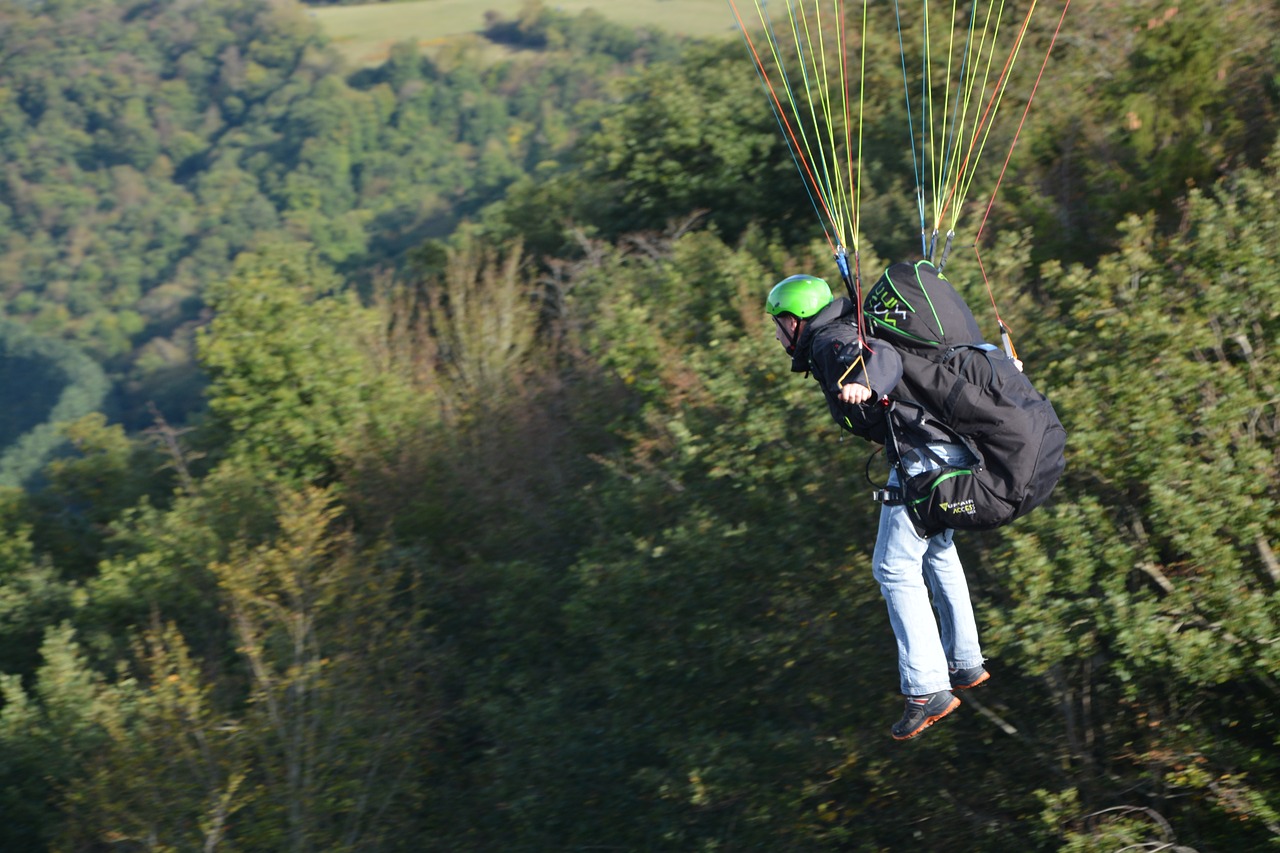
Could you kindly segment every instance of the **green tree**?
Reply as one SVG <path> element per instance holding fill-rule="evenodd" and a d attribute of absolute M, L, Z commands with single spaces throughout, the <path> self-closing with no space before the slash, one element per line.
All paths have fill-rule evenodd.
<path fill-rule="evenodd" d="M 76 584 L 66 581 L 49 556 L 38 552 L 33 534 L 37 514 L 24 494 L 14 488 L 0 491 L 0 650 L 0 671 L 26 677 L 35 672 L 41 640 L 48 625 L 58 624 L 70 617 L 78 593 Z"/>
<path fill-rule="evenodd" d="M 380 380 L 371 374 L 357 335 L 371 322 L 372 315 L 349 296 L 329 293 L 338 283 L 333 273 L 302 247 L 283 247 L 241 259 L 235 275 L 211 289 L 208 297 L 218 316 L 199 334 L 200 361 L 209 374 L 208 409 L 216 427 L 233 436 L 232 451 L 247 454 L 287 476 L 320 479 L 331 475 L 342 444 L 368 416 L 368 407 Z"/>
<path fill-rule="evenodd" d="M 122 678 L 113 686 L 114 712 L 103 717 L 103 746 L 86 756 L 66 791 L 60 845 L 76 850 L 103 844 L 128 844 L 146 850 L 217 849 L 233 835 L 228 822 L 252 801 L 253 794 L 245 784 L 248 762 L 237 722 L 221 717 L 213 706 L 210 688 L 174 626 L 153 627 L 134 647 L 140 676 Z"/>
<path fill-rule="evenodd" d="M 1279 59 L 1268 33 L 1275 24 L 1275 5 L 1244 0 L 1227 4 L 1181 4 L 1176 7 L 1150 2 L 1121 6 L 1101 2 L 1070 9 L 1066 38 L 1047 76 L 1013 165 L 1016 176 L 1005 182 L 1004 201 L 1012 204 L 996 216 L 1035 222 L 1040 235 L 1035 259 L 1087 262 L 1120 245 L 1124 217 L 1154 210 L 1165 234 L 1179 226 L 1181 200 L 1190 188 L 1207 189 L 1232 170 L 1260 164 L 1275 136 L 1280 109 L 1275 81 Z M 1088 36 L 1071 40 L 1071 30 Z"/>
<path fill-rule="evenodd" d="M 341 508 L 324 491 L 310 489 L 279 494 L 279 537 L 262 547 L 233 551 L 228 560 L 211 567 L 222 589 L 249 677 L 249 697 L 240 731 L 246 747 L 252 754 L 257 803 L 241 834 L 247 847 L 278 846 L 288 850 L 402 848 L 406 821 L 411 820 L 426 768 L 418 763 L 417 752 L 431 731 L 434 718 L 430 688 L 431 658 L 428 637 L 419 631 L 412 589 L 399 567 L 373 553 L 362 553 L 339 522 Z"/>
<path fill-rule="evenodd" d="M 1072 452 L 1056 506 L 1008 535 L 991 567 L 1011 578 L 1002 605 L 987 615 L 998 627 L 992 640 L 1010 661 L 1042 679 L 1061 711 L 1061 759 L 1071 770 L 1082 811 L 1122 805 L 1150 807 L 1171 821 L 1180 841 L 1196 846 L 1261 840 L 1280 829 L 1274 795 L 1277 767 L 1270 757 L 1271 715 L 1262 709 L 1275 697 L 1276 662 L 1270 641 L 1280 623 L 1274 591 L 1280 578 L 1274 553 L 1276 460 L 1274 328 L 1275 280 L 1266 267 L 1276 235 L 1268 210 L 1278 185 L 1274 161 L 1264 172 L 1243 172 L 1212 195 L 1193 193 L 1186 209 L 1185 230 L 1175 238 L 1158 238 L 1152 218 L 1127 223 L 1122 253 L 1104 258 L 1096 270 L 1051 271 L 1062 310 L 1058 323 L 1039 330 L 1055 355 L 1045 381 L 1066 420 Z"/>
<path fill-rule="evenodd" d="M 771 228 L 815 225 L 781 135 L 739 44 L 692 48 L 675 67 L 660 64 L 621 84 L 622 100 L 600 120 L 600 128 L 584 140 L 581 154 L 586 184 L 600 182 L 587 197 L 596 211 L 590 220 L 607 228 L 611 237 L 629 231 L 658 229 L 699 209 L 709 209 L 727 236 L 737 237 L 750 221 L 768 218 Z"/>
<path fill-rule="evenodd" d="M 106 743 L 103 725 L 119 711 L 108 685 L 85 662 L 70 624 L 48 626 L 40 652 L 43 662 L 36 672 L 32 689 L 24 689 L 19 675 L 0 674 L 0 775 L 6 819 L 0 831 L 5 846 L 15 849 L 42 849 L 57 834 L 56 802 L 59 789 L 70 781 L 82 756 L 92 754 Z"/>
<path fill-rule="evenodd" d="M 173 484 L 162 475 L 161 458 L 151 444 L 129 438 L 120 425 L 107 425 L 105 415 L 93 413 L 63 427 L 62 432 L 69 446 L 69 452 L 49 462 L 42 473 L 48 482 L 32 501 L 41 515 L 38 532 L 41 542 L 53 544 L 59 565 L 71 576 L 82 577 L 91 574 L 116 521 L 145 498 L 164 499 Z"/>

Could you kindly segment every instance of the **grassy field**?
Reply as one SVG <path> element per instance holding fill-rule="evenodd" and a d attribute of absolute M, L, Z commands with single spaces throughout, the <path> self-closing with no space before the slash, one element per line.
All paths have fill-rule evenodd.
<path fill-rule="evenodd" d="M 417 0 L 411 2 L 315 8 L 310 12 L 320 23 L 339 51 L 355 66 L 380 65 L 393 44 L 414 38 L 427 53 L 454 38 L 477 32 L 482 28 L 485 11 L 492 10 L 514 19 L 525 0 Z M 590 8 L 618 22 L 635 26 L 654 25 L 677 34 L 695 36 L 735 35 L 737 31 L 734 18 L 726 0 L 547 0 L 547 6 L 572 14 Z"/>

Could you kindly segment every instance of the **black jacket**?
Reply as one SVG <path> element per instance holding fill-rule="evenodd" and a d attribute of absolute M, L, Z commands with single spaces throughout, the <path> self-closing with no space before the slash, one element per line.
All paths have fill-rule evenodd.
<path fill-rule="evenodd" d="M 928 441 L 951 441 L 954 437 L 941 429 L 928 417 L 920 417 L 921 412 L 902 382 L 903 361 L 893 345 L 878 338 L 865 338 L 865 345 L 860 344 L 855 306 L 847 297 L 839 297 L 808 321 L 802 329 L 793 354 L 792 371 L 811 373 L 823 390 L 832 418 L 843 428 L 867 440 L 884 444 L 887 438 L 886 417 L 892 416 L 901 451 Z M 838 400 L 840 386 L 858 382 L 872 388 L 872 399 L 865 404 L 851 405 Z"/>

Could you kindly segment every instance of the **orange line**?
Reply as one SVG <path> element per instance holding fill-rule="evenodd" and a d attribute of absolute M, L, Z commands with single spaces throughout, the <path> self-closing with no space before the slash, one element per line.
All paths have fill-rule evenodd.
<path fill-rule="evenodd" d="M 949 190 L 947 198 L 939 214 L 939 228 L 944 217 L 959 188 L 959 184 L 982 131 L 992 118 L 995 103 L 999 98 L 1011 69 L 1015 57 L 1020 48 L 1034 11 L 1034 4 L 1028 10 L 1018 37 L 1014 42 L 981 119 L 974 129 L 968 150 Z"/>
<path fill-rule="evenodd" d="M 768 75 L 767 70 L 758 53 L 735 3 L 729 0 L 730 5 L 768 92 L 777 109 L 777 116 L 791 142 L 793 155 L 802 166 L 802 176 L 807 178 L 834 229 L 836 220 L 821 190 L 821 185 L 814 176 L 786 116 L 786 113 Z M 834 252 L 835 246 L 828 233 L 826 239 Z"/>
<path fill-rule="evenodd" d="M 996 306 L 993 290 L 982 262 L 979 247 L 980 238 L 984 230 L 1013 153 L 1039 85 L 1042 79 L 1051 54 L 1064 22 L 1071 0 L 1065 0 L 1061 16 L 1045 54 L 1041 67 L 1026 103 L 1021 119 L 1012 140 L 1003 165 L 974 239 L 974 249 L 993 307 L 998 322 L 1003 329 L 1007 330 Z"/>

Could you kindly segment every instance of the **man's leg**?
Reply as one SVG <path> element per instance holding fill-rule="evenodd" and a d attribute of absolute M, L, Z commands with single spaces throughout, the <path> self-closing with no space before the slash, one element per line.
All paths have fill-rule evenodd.
<path fill-rule="evenodd" d="M 965 574 L 952 538 L 952 530 L 932 537 L 928 542 L 923 559 L 924 577 L 932 593 L 933 605 L 937 612 L 941 642 L 949 666 L 953 669 L 963 670 L 981 666 L 984 660 L 980 646 L 978 630 Z"/>
<path fill-rule="evenodd" d="M 930 542 L 917 536 L 905 507 L 882 505 L 873 560 L 873 575 L 878 582 L 887 605 L 891 625 L 897 642 L 901 693 L 910 696 L 920 696 L 948 690 L 950 685 L 945 654 L 924 578 L 924 562 Z"/>

